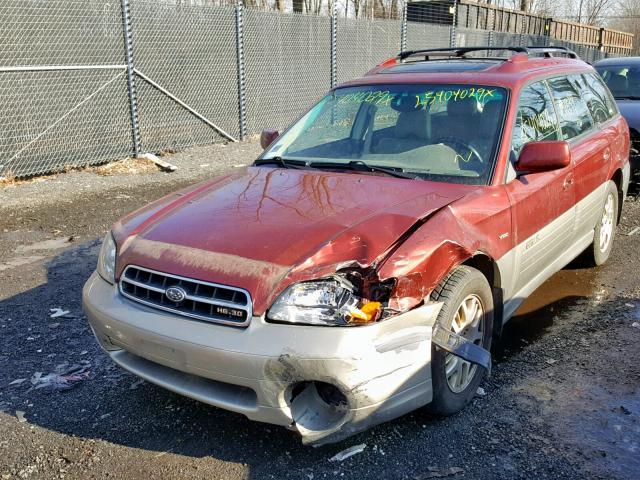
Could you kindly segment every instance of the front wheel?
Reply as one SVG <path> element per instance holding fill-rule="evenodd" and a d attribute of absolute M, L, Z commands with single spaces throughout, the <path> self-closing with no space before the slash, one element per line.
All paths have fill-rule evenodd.
<path fill-rule="evenodd" d="M 491 289 L 484 275 L 476 269 L 466 266 L 459 266 L 444 279 L 431 295 L 433 301 L 444 302 L 436 322 L 489 351 L 491 344 L 494 313 L 493 299 Z M 433 399 L 426 409 L 440 415 L 451 415 L 461 410 L 472 400 L 485 373 L 483 368 L 466 361 L 433 345 L 432 350 L 432 373 Z"/>
<path fill-rule="evenodd" d="M 612 250 L 616 229 L 619 205 L 619 200 L 618 191 L 614 182 L 609 180 L 607 187 L 604 203 L 602 207 L 601 214 L 595 227 L 595 233 L 593 243 L 589 249 L 589 263 L 595 266 L 603 265 L 608 259 Z"/>

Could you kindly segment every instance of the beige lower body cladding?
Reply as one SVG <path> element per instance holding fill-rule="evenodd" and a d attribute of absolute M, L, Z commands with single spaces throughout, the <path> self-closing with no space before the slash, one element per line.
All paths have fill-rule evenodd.
<path fill-rule="evenodd" d="M 392 419 L 430 402 L 432 398 L 431 373 L 432 330 L 441 304 L 429 304 L 374 324 L 356 327 L 324 327 L 267 323 L 260 317 L 254 317 L 247 328 L 237 328 L 193 320 L 132 302 L 118 293 L 117 289 L 94 273 L 83 290 L 83 304 L 92 328 L 101 346 L 117 364 L 136 375 L 170 390 L 214 406 L 243 414 L 253 420 L 280 425 L 297 430 L 305 443 L 320 443 L 336 441 L 376 424 Z"/>

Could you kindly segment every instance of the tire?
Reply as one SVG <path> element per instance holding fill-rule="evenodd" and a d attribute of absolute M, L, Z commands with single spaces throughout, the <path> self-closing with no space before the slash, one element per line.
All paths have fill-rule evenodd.
<path fill-rule="evenodd" d="M 619 194 L 616 185 L 613 181 L 608 181 L 605 198 L 598 221 L 594 229 L 595 233 L 593 244 L 588 249 L 588 261 L 591 266 L 599 266 L 605 263 L 608 259 L 612 250 L 617 224 L 619 205 Z M 608 239 L 603 247 L 603 239 L 608 236 Z"/>
<path fill-rule="evenodd" d="M 494 312 L 493 295 L 489 284 L 482 272 L 467 266 L 458 266 L 444 279 L 431 295 L 433 301 L 444 302 L 437 319 L 438 323 L 470 339 L 474 338 L 476 343 L 489 350 L 491 346 Z M 432 373 L 433 401 L 425 408 L 432 413 L 444 416 L 452 415 L 463 409 L 473 398 L 485 374 L 484 368 L 472 365 L 432 344 Z M 477 319 L 482 328 L 478 332 L 473 327 L 474 322 L 468 327 L 461 330 L 458 321 L 454 326 L 454 320 L 463 320 L 457 314 L 464 300 L 469 309 L 477 300 L 483 311 L 482 318 Z M 465 382 L 463 373 L 459 373 L 468 367 Z M 447 374 L 448 368 L 454 372 L 458 370 L 459 376 L 454 373 Z"/>

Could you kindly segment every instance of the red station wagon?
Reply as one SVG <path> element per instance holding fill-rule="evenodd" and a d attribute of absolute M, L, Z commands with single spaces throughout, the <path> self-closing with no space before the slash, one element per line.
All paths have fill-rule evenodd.
<path fill-rule="evenodd" d="M 608 259 L 629 180 L 629 131 L 611 96 L 593 68 L 566 49 L 523 47 L 492 49 L 478 47 L 404 52 L 374 68 L 365 76 L 334 89 L 282 134 L 266 130 L 262 136 L 263 154 L 252 165 L 163 198 L 119 220 L 104 240 L 97 268 L 83 290 L 84 307 L 99 344 L 118 365 L 151 382 L 203 402 L 298 431 L 304 443 L 329 443 L 423 406 L 440 415 L 454 414 L 470 402 L 490 365 L 490 344 L 524 299 L 554 273 L 585 251 L 595 266 Z M 500 50 L 505 57 L 486 56 L 488 50 Z"/>

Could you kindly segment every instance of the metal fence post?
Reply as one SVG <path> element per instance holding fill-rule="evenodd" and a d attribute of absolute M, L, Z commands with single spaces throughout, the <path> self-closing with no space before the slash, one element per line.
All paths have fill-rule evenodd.
<path fill-rule="evenodd" d="M 130 16 L 130 9 L 129 0 L 121 0 L 122 17 L 126 67 L 127 71 L 127 79 L 128 93 L 132 131 L 132 136 L 134 155 L 137 158 L 141 152 L 141 144 L 138 112 L 137 97 L 135 84 L 134 65 L 132 43 L 132 28 Z"/>
<path fill-rule="evenodd" d="M 330 88 L 334 88 L 337 83 L 337 27 L 338 20 L 337 11 L 337 0 L 333 0 L 333 6 L 330 21 Z"/>
<path fill-rule="evenodd" d="M 605 30 L 606 29 L 601 27 L 599 31 L 598 38 L 598 45 L 597 49 L 600 51 L 604 51 L 605 49 L 604 42 Z"/>
<path fill-rule="evenodd" d="M 452 17 L 452 23 L 450 31 L 450 47 L 456 47 L 456 34 L 457 14 L 457 10 L 458 4 L 457 0 L 453 0 L 453 6 L 450 8 L 453 8 Z"/>
<path fill-rule="evenodd" d="M 491 29 L 488 33 L 488 45 L 489 47 L 493 47 L 494 43 L 494 31 L 492 30 Z"/>
<path fill-rule="evenodd" d="M 245 73 L 244 44 L 243 19 L 243 0 L 238 0 L 235 7 L 236 34 L 237 74 L 238 100 L 239 132 L 239 136 L 240 140 L 244 140 L 246 136 L 246 96 Z"/>
<path fill-rule="evenodd" d="M 497 18 L 496 17 L 497 14 L 495 10 L 488 10 L 485 25 L 487 30 L 491 31 L 492 36 L 491 40 L 493 41 L 493 32 L 496 31 Z"/>
<path fill-rule="evenodd" d="M 407 5 L 405 1 L 403 9 L 401 29 L 400 50 L 401 52 L 406 50 L 407 44 Z"/>

